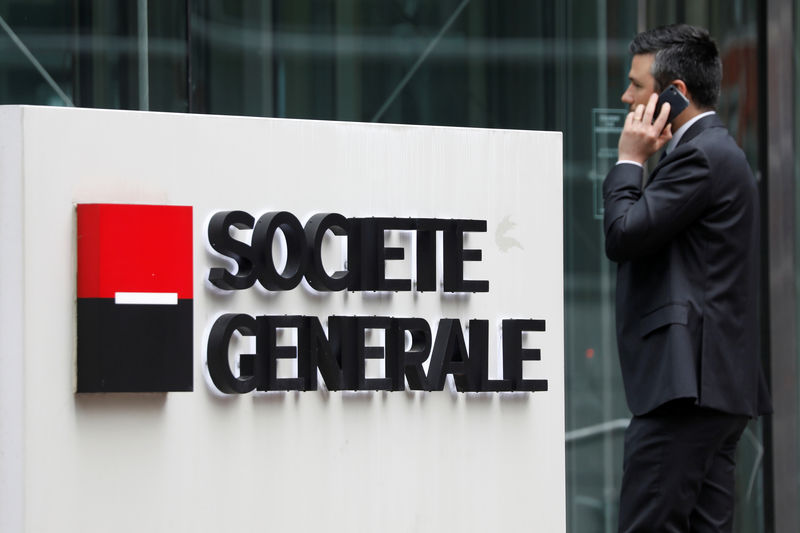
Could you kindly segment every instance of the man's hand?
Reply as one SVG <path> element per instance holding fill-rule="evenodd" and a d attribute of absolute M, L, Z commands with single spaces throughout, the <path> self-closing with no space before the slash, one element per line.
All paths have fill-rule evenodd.
<path fill-rule="evenodd" d="M 669 103 L 664 103 L 657 118 L 653 122 L 653 117 L 658 97 L 657 93 L 653 93 L 646 106 L 640 104 L 628 114 L 619 140 L 618 151 L 618 159 L 633 161 L 644 164 L 647 159 L 667 143 L 672 137 L 671 124 L 666 124 L 670 108 Z"/>

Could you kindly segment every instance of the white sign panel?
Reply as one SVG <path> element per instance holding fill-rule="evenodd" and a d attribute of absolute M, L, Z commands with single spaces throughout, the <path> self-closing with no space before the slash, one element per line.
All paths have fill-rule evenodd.
<path fill-rule="evenodd" d="M 561 134 L 553 133 L 6 106 L 0 109 L 0 234 L 4 249 L 0 273 L 0 531 L 290 531 L 565 531 L 562 204 Z"/>

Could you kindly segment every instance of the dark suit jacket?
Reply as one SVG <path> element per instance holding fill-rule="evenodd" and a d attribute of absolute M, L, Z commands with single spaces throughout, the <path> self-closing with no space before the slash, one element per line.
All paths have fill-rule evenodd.
<path fill-rule="evenodd" d="M 660 161 L 642 190 L 642 169 L 633 164 L 619 164 L 608 173 L 603 186 L 605 207 L 604 224 L 607 256 L 618 263 L 616 306 L 617 336 L 624 385 L 629 406 L 634 415 L 641 415 L 672 399 L 693 397 L 698 405 L 736 414 L 755 416 L 771 410 L 760 360 L 758 301 L 759 271 L 759 197 L 756 182 L 743 153 L 714 114 L 693 123 L 670 154 Z"/>

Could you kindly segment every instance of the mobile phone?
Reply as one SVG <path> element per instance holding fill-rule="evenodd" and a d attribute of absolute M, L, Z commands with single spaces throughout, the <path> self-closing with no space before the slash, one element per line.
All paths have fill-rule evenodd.
<path fill-rule="evenodd" d="M 673 85 L 669 85 L 659 96 L 656 106 L 653 118 L 655 120 L 659 114 L 663 103 L 668 102 L 670 105 L 670 111 L 667 119 L 667 123 L 671 123 L 680 113 L 688 107 L 690 101 Z"/>

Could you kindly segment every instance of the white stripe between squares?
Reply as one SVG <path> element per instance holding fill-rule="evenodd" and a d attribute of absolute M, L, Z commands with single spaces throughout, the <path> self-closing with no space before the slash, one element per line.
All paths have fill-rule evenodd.
<path fill-rule="evenodd" d="M 137 292 L 115 292 L 115 304 L 130 304 L 171 305 L 177 305 L 178 301 L 178 293 L 159 293 Z"/>

